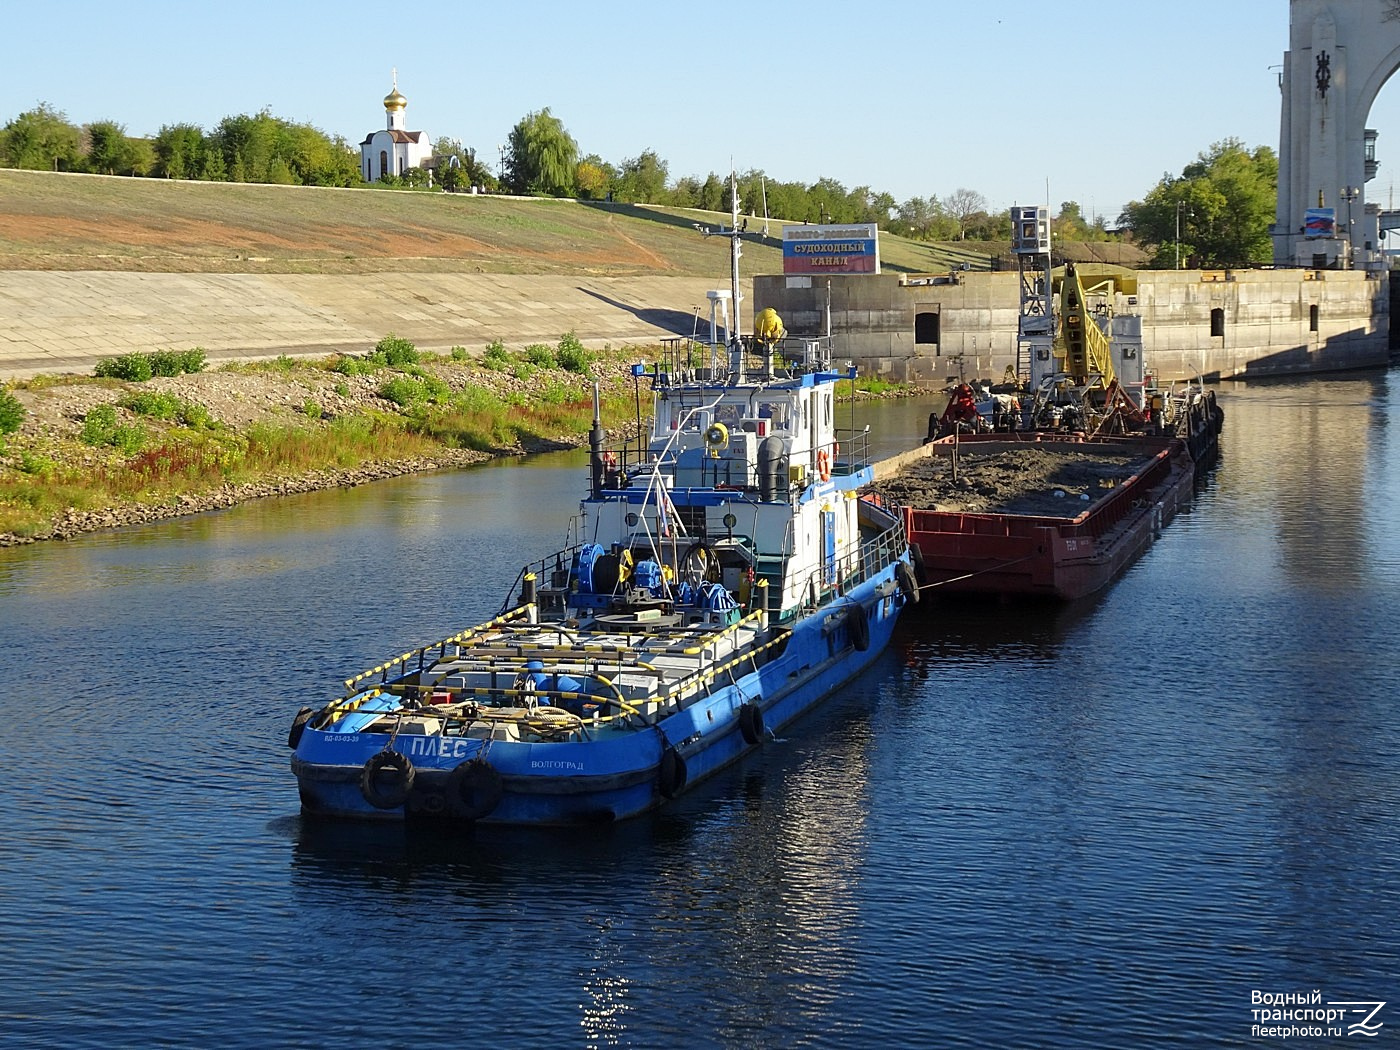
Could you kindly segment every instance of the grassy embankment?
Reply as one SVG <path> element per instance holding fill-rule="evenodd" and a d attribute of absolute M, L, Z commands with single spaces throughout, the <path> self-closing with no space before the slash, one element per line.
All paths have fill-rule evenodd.
<path fill-rule="evenodd" d="M 694 228 L 727 225 L 729 214 L 653 206 L 363 189 L 334 189 L 123 178 L 0 169 L 0 269 L 353 274 L 390 271 L 411 272 L 724 277 L 727 254 Z M 1006 242 L 920 243 L 882 232 L 880 240 L 882 267 L 889 272 L 945 272 L 954 268 L 988 269 L 990 256 L 1006 251 Z M 761 219 L 750 218 L 742 265 L 748 274 L 781 272 L 782 219 L 771 219 L 767 238 L 760 236 Z"/>
<path fill-rule="evenodd" d="M 286 388 L 293 403 L 240 427 L 219 421 L 201 397 L 145 387 L 151 359 L 186 359 L 188 374 L 202 373 L 202 354 L 130 355 L 115 360 L 96 377 L 37 377 L 14 386 L 39 398 L 84 386 L 88 404 L 79 429 L 48 426 L 0 435 L 0 532 L 27 538 L 46 534 L 62 517 L 131 506 L 173 507 L 224 487 L 319 475 L 333 485 L 343 474 L 379 464 L 451 462 L 460 449 L 489 456 L 580 444 L 592 423 L 591 383 L 595 372 L 603 389 L 602 408 L 605 419 L 617 425 L 635 415 L 633 387 L 626 368 L 636 356 L 630 348 L 593 356 L 566 336 L 558 349 L 536 345 L 517 355 L 492 346 L 479 361 L 460 348 L 455 356 L 420 355 L 409 342 L 388 337 L 366 355 L 230 365 L 200 377 L 217 379 L 217 388 L 236 390 L 240 382 L 256 376 Z M 15 394 L 0 393 L 0 431 L 7 416 L 17 422 L 28 414 Z"/>

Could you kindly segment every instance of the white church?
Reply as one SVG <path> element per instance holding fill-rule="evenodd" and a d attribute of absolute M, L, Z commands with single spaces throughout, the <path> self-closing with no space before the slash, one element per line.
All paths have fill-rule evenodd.
<path fill-rule="evenodd" d="M 386 128 L 371 133 L 361 144 L 361 166 L 362 176 L 366 182 L 375 182 L 385 175 L 401 176 L 412 167 L 432 168 L 432 143 L 427 131 L 407 131 L 404 126 L 404 114 L 408 100 L 398 91 L 396 69 L 393 75 L 393 89 L 384 99 L 386 115 Z"/>

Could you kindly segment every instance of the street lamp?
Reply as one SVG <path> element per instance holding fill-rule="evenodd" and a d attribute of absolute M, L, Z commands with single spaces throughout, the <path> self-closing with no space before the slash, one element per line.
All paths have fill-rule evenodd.
<path fill-rule="evenodd" d="M 1175 259 L 1175 268 L 1180 270 L 1180 251 L 1181 229 L 1181 219 L 1182 213 L 1186 205 L 1184 201 L 1177 201 L 1175 210 L 1176 214 Z"/>
<path fill-rule="evenodd" d="M 1348 186 L 1341 191 L 1341 198 L 1346 202 L 1348 214 L 1347 231 L 1347 269 L 1354 268 L 1354 241 L 1352 207 L 1353 203 L 1358 197 L 1360 192 L 1356 187 Z"/>

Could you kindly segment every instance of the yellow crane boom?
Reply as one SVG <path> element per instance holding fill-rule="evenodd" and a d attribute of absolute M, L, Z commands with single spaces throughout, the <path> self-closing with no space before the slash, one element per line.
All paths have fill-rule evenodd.
<path fill-rule="evenodd" d="M 1087 305 L 1085 291 L 1073 263 L 1067 263 L 1062 284 L 1058 330 L 1055 340 L 1055 354 L 1064 357 L 1064 370 L 1080 385 L 1086 384 L 1092 374 L 1102 376 L 1102 384 L 1105 388 L 1116 379 L 1111 360 L 1108 338 L 1093 318 Z"/>

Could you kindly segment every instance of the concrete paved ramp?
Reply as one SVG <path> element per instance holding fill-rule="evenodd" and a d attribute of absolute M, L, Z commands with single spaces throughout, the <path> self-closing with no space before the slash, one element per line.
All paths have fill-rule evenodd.
<path fill-rule="evenodd" d="M 668 335 L 689 335 L 696 327 L 707 336 L 710 313 L 705 291 L 721 286 L 712 280 L 675 277 L 600 278 L 463 274 L 281 275 L 1 271 L 0 296 L 6 315 L 0 329 L 0 375 L 19 377 L 45 372 L 89 372 L 98 359 L 126 353 L 203 347 L 211 361 L 366 351 L 389 332 L 412 341 L 421 349 L 442 352 L 460 344 L 477 355 L 495 338 L 516 349 L 532 343 L 554 344 L 570 330 L 587 345 L 653 343 Z"/>

